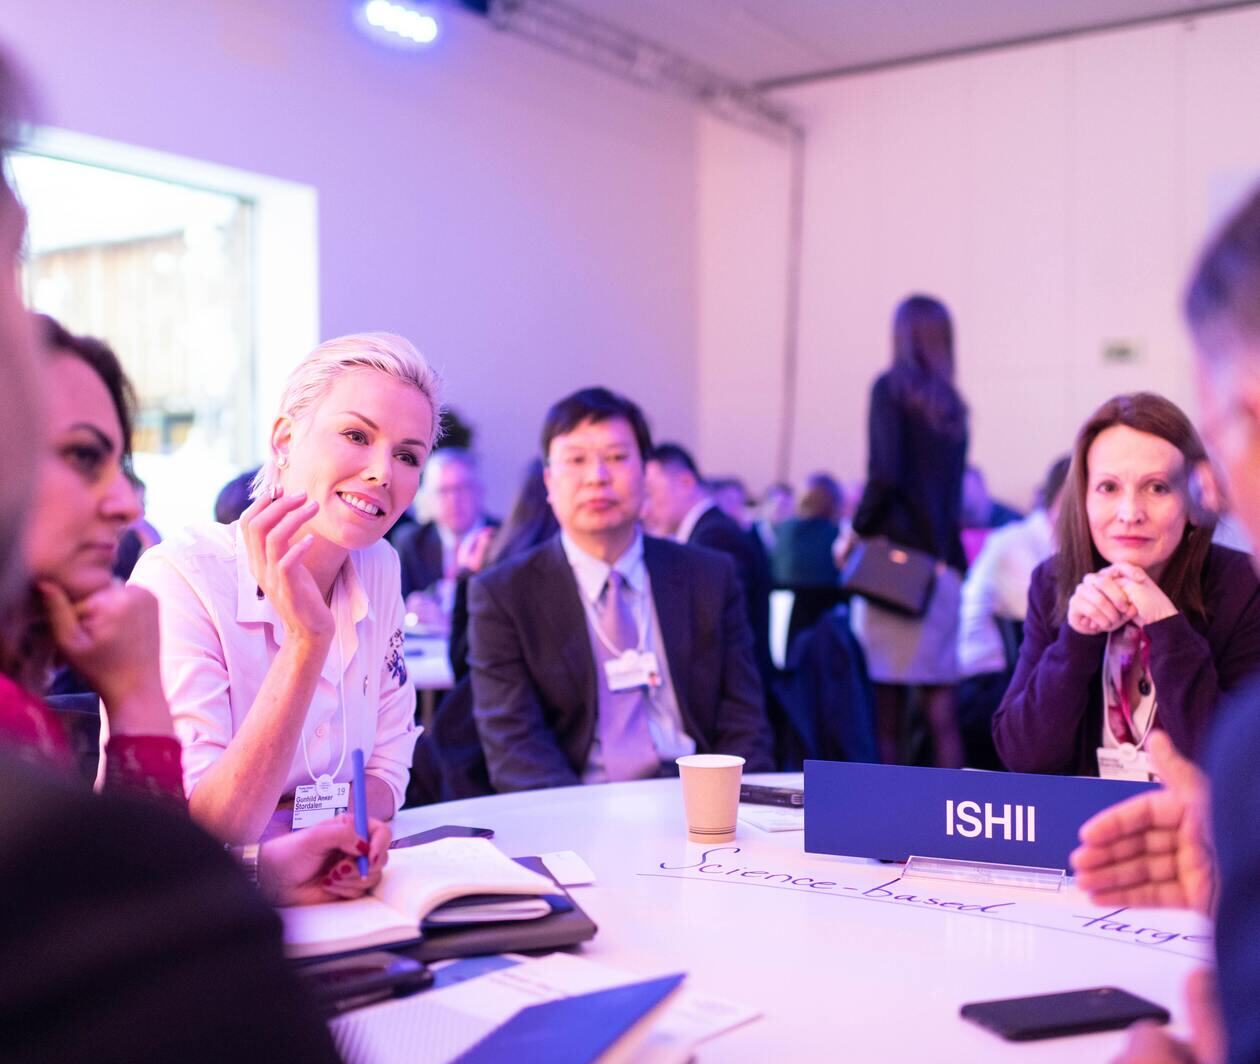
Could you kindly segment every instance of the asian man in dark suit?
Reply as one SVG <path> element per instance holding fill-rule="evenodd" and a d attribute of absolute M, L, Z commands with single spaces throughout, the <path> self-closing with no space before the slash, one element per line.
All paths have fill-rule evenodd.
<path fill-rule="evenodd" d="M 546 416 L 542 439 L 546 486 L 561 534 L 524 555 L 479 574 L 469 585 L 469 642 L 475 718 L 494 788 L 505 791 L 651 777 L 671 769 L 675 758 L 695 751 L 743 755 L 748 772 L 772 768 L 771 739 L 741 591 L 732 561 L 720 554 L 642 536 L 639 526 L 645 462 L 651 446 L 646 422 L 636 405 L 604 389 L 584 389 L 557 403 Z"/>

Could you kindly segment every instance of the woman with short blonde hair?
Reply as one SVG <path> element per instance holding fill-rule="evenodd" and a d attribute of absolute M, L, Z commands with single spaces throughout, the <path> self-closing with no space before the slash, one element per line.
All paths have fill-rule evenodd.
<path fill-rule="evenodd" d="M 161 604 L 164 685 L 183 750 L 184 780 L 192 815 L 226 841 L 245 843 L 290 826 L 303 827 L 362 799 L 373 816 L 389 820 L 403 800 L 415 740 L 414 697 L 402 656 L 403 609 L 397 556 L 382 537 L 416 493 L 422 467 L 438 436 L 441 408 L 439 379 L 425 359 L 403 337 L 370 332 L 326 341 L 307 356 L 290 374 L 273 427 L 270 456 L 255 479 L 255 499 L 236 524 L 198 526 L 153 548 L 142 557 L 131 580 L 152 590 Z M 355 748 L 366 756 L 365 795 L 347 796 Z"/>

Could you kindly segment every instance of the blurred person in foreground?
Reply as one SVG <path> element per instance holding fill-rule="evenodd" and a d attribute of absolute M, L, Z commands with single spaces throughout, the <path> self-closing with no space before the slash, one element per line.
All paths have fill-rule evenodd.
<path fill-rule="evenodd" d="M 1160 735 L 1153 738 L 1151 753 L 1164 786 L 1106 810 L 1081 827 L 1082 844 L 1071 859 L 1078 883 L 1099 904 L 1149 907 L 1159 905 L 1192 908 L 1215 917 L 1216 972 L 1195 972 L 1185 987 L 1191 1041 L 1184 1044 L 1159 1028 L 1144 1026 L 1135 1030 L 1122 1064 L 1257 1064 L 1260 1060 L 1260 858 L 1260 779 L 1255 767 L 1260 751 L 1260 677 L 1253 676 L 1224 702 L 1212 733 L 1203 772 Z M 1197 352 L 1197 386 L 1204 417 L 1204 435 L 1230 495 L 1235 514 L 1253 541 L 1260 539 L 1260 190 L 1253 192 L 1208 244 L 1190 281 L 1184 305 Z"/>

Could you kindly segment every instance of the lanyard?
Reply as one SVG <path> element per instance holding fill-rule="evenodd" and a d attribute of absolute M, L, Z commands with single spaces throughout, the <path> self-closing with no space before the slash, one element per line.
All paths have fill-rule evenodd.
<path fill-rule="evenodd" d="M 1108 680 L 1115 680 L 1117 704 L 1129 733 L 1129 738 L 1139 749 L 1143 749 L 1154 724 L 1158 709 L 1157 700 L 1153 707 L 1145 728 L 1139 735 L 1129 689 L 1129 670 L 1133 665 L 1132 655 L 1121 655 L 1117 666 L 1112 665 L 1112 640 L 1109 636 L 1104 659 L 1104 708 L 1108 709 Z M 1142 693 L 1142 682 L 1147 682 L 1151 674 L 1150 665 L 1150 639 L 1144 630 L 1139 628 L 1137 652 L 1141 659 L 1142 671 L 1142 680 L 1139 685 L 1139 693 Z M 1108 720 L 1108 728 L 1115 734 Z M 1115 736 L 1119 743 L 1121 737 Z"/>
<path fill-rule="evenodd" d="M 339 667 L 338 676 L 338 707 L 342 720 L 342 738 L 341 753 L 335 769 L 330 773 L 326 772 L 317 777 L 311 766 L 308 749 L 305 722 L 301 732 L 302 748 L 306 769 L 317 789 L 317 793 L 322 796 L 332 795 L 332 783 L 342 769 L 348 744 L 348 718 L 344 703 L 344 674 L 345 668 L 342 638 L 342 627 L 339 623 L 336 630 Z M 340 597 L 338 593 L 336 601 L 340 604 Z"/>

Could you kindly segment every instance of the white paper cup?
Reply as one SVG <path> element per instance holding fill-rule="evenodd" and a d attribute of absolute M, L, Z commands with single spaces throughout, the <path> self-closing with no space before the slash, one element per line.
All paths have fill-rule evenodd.
<path fill-rule="evenodd" d="M 735 836 L 740 785 L 744 758 L 732 755 L 710 754 L 694 754 L 675 759 L 680 771 L 689 840 L 697 842 L 724 842 L 733 840 Z"/>

